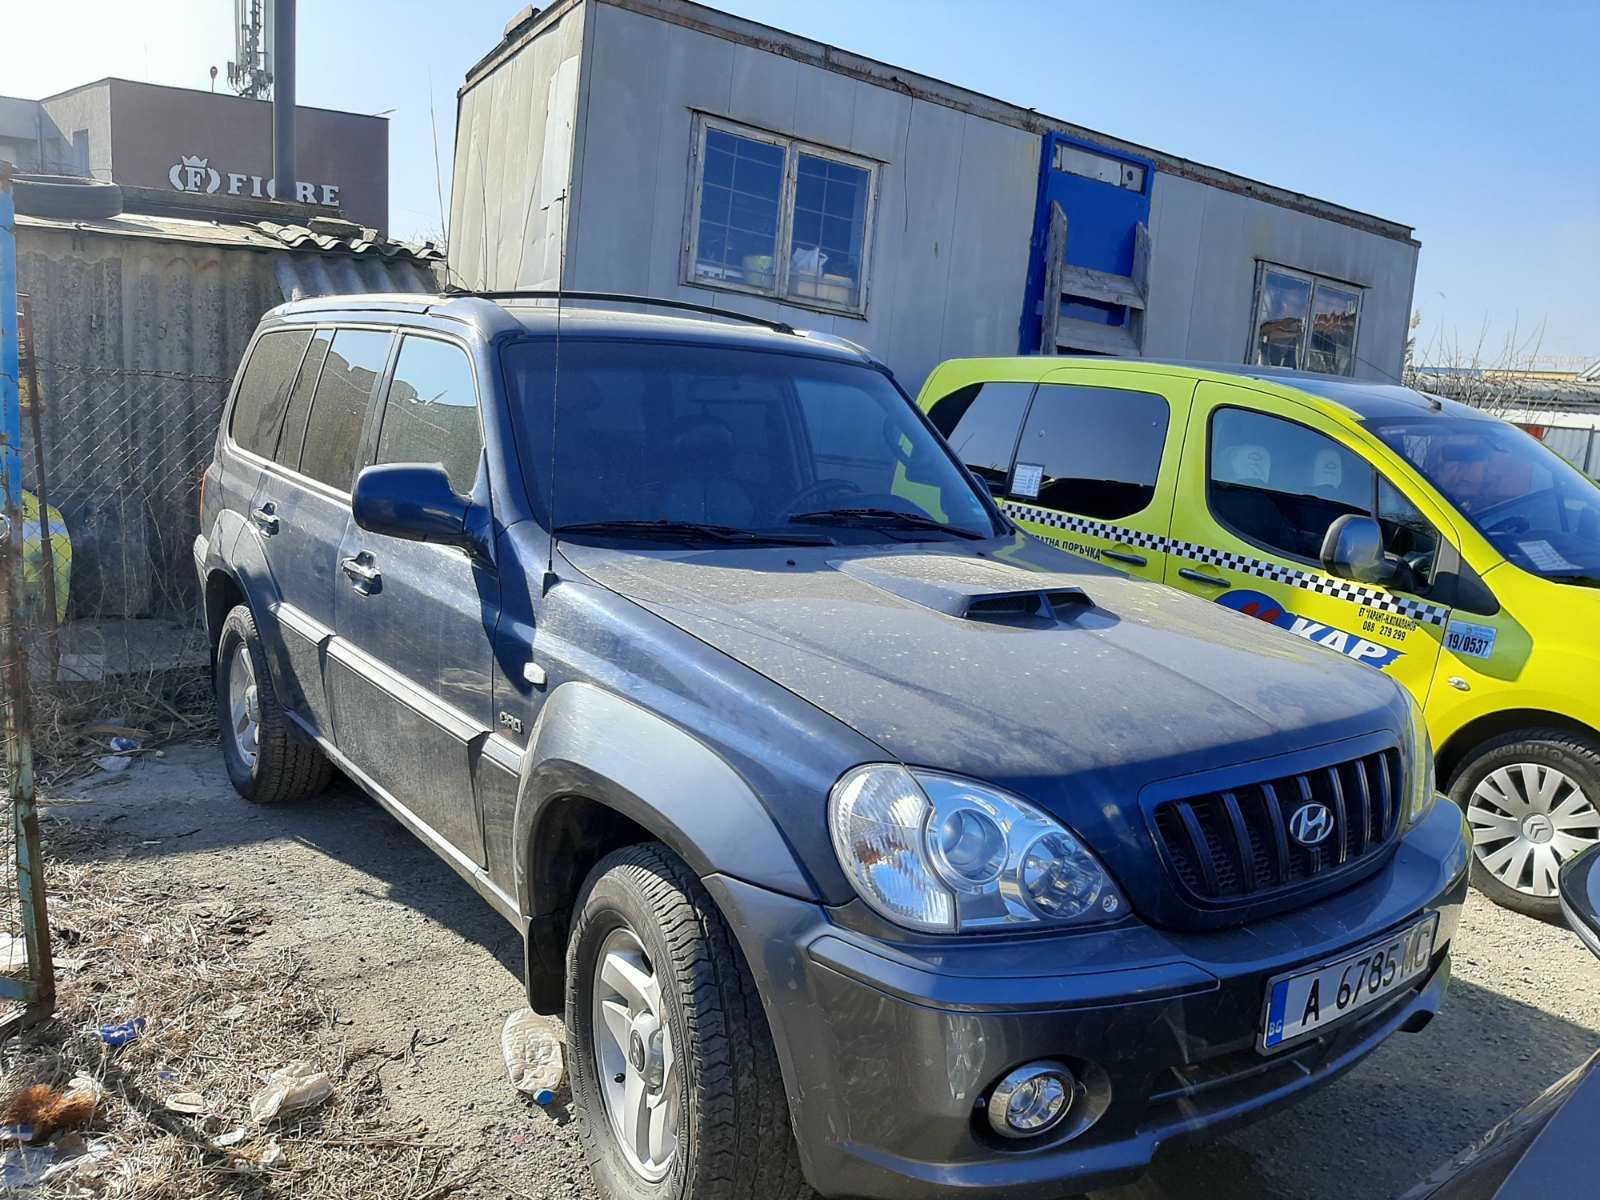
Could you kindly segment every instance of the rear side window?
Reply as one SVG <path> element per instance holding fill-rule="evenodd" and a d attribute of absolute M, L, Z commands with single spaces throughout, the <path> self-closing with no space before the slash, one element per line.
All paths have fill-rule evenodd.
<path fill-rule="evenodd" d="M 1037 500 L 1046 507 L 1114 521 L 1143 511 L 1154 499 L 1170 414 L 1168 402 L 1160 395 L 1139 391 L 1070 385 L 1040 384 L 1016 453 L 1017 479 L 1011 493 L 1021 495 L 1016 485 L 1039 478 Z M 1040 467 L 1037 474 L 1023 467 Z"/>
<path fill-rule="evenodd" d="M 273 457 L 291 384 L 310 337 L 309 331 L 286 330 L 264 334 L 257 342 L 246 366 L 237 393 L 231 418 L 230 433 L 237 446 L 265 458 Z"/>
<path fill-rule="evenodd" d="M 300 472 L 343 492 L 350 489 L 368 403 L 386 364 L 392 339 L 390 332 L 341 328 L 335 334 L 316 385 L 306 430 Z"/>
<path fill-rule="evenodd" d="M 322 329 L 315 332 L 289 395 L 283 422 L 283 429 L 272 457 L 279 464 L 291 470 L 298 470 L 312 395 L 333 337 L 332 330 Z"/>
<path fill-rule="evenodd" d="M 440 464 L 444 469 L 455 492 L 470 493 L 477 474 L 482 445 L 476 389 L 469 359 L 459 347 L 436 339 L 408 336 L 402 342 L 383 415 L 376 458 L 377 463 L 415 462 Z"/>
<path fill-rule="evenodd" d="M 1289 420 L 1237 408 L 1218 408 L 1212 418 L 1208 497 L 1213 514 L 1233 531 L 1267 549 L 1307 561 L 1317 561 L 1328 528 L 1340 515 L 1370 514 L 1375 488 L 1375 472 L 1365 461 L 1329 437 Z"/>
<path fill-rule="evenodd" d="M 987 382 L 963 387 L 939 400 L 930 412 L 930 419 L 951 446 L 957 457 L 974 473 L 992 484 L 1003 486 L 1009 477 L 1013 450 L 1034 384 L 1018 382 Z"/>

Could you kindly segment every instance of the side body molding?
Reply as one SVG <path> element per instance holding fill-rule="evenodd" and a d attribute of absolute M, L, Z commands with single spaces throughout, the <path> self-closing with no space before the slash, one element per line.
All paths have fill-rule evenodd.
<path fill-rule="evenodd" d="M 815 889 L 771 817 L 744 780 L 710 748 L 681 729 L 629 700 L 590 684 L 574 681 L 557 686 L 542 707 L 524 758 L 513 826 L 518 900 L 534 919 L 551 915 L 565 902 L 529 865 L 539 860 L 539 830 L 546 816 L 563 801 L 577 796 L 608 806 L 660 839 L 702 877 L 718 872 L 799 898 L 814 899 Z"/>

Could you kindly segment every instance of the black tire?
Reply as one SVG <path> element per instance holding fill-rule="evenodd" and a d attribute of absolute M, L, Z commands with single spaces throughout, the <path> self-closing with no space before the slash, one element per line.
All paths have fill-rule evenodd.
<path fill-rule="evenodd" d="M 18 174 L 13 177 L 13 193 L 16 212 L 41 217 L 94 219 L 116 216 L 123 211 L 122 189 L 112 182 L 83 177 L 34 174 Z"/>
<path fill-rule="evenodd" d="M 254 803 L 271 804 L 302 800 L 326 790 L 333 767 L 320 748 L 287 718 L 274 692 L 261 640 L 249 608 L 241 604 L 230 611 L 223 623 L 218 643 L 214 679 L 214 693 L 224 761 L 232 784 L 242 797 Z M 249 657 L 255 683 L 259 710 L 257 750 L 253 767 L 241 751 L 230 714 L 229 689 L 236 650 L 242 646 Z"/>
<path fill-rule="evenodd" d="M 589 875 L 579 899 L 569 939 L 566 966 L 566 1029 L 578 1128 L 599 1194 L 609 1200 L 799 1200 L 814 1195 L 804 1182 L 778 1062 L 756 987 L 728 926 L 699 881 L 681 861 L 656 843 L 619 849 L 602 860 Z M 628 929 L 638 941 L 658 981 L 673 1047 L 684 1047 L 677 1076 L 680 1126 L 676 1151 L 659 1182 L 650 1182 L 626 1159 L 604 1104 L 592 1016 L 596 967 L 603 944 L 619 929 Z"/>
<path fill-rule="evenodd" d="M 1447 790 L 1451 800 L 1468 813 L 1476 789 L 1495 771 L 1524 764 L 1557 769 L 1582 791 L 1591 805 L 1600 806 L 1600 738 L 1556 728 L 1517 730 L 1489 740 L 1472 750 L 1454 771 Z M 1558 897 L 1533 895 L 1498 879 L 1483 860 L 1504 843 L 1480 835 L 1475 841 L 1471 882 L 1482 894 L 1499 905 L 1536 918 L 1558 924 L 1562 922 Z M 1531 865 L 1524 882 L 1532 888 Z"/>

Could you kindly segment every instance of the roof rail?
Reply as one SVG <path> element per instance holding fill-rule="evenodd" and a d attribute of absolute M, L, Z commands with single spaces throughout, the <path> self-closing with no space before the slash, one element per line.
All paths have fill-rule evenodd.
<path fill-rule="evenodd" d="M 722 309 L 686 301 L 624 293 L 595 291 L 551 290 L 486 290 L 452 289 L 440 294 L 450 298 L 473 297 L 491 300 L 518 299 L 539 299 L 626 303 L 675 309 L 759 325 L 783 334 L 794 335 L 798 331 L 786 323 L 736 311 Z"/>

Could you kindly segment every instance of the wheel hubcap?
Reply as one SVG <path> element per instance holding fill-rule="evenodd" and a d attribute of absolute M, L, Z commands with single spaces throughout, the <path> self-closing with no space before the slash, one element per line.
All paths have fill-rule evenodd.
<path fill-rule="evenodd" d="M 1562 863 L 1600 840 L 1600 813 L 1574 780 L 1556 768 L 1536 763 L 1521 763 L 1495 769 L 1476 786 L 1468 804 L 1468 818 L 1473 830 L 1475 854 L 1492 876 L 1501 883 L 1531 897 L 1555 897 L 1557 873 Z"/>
<path fill-rule="evenodd" d="M 228 670 L 228 692 L 231 735 L 235 749 L 245 766 L 253 773 L 258 758 L 260 713 L 259 693 L 250 656 L 246 646 L 241 641 L 234 648 Z"/>
<path fill-rule="evenodd" d="M 608 934 L 596 962 L 593 992 L 592 1040 L 605 1111 L 627 1162 L 643 1178 L 654 1183 L 665 1176 L 678 1149 L 680 1114 L 676 1058 L 662 1000 L 659 981 L 637 937 L 625 927 Z"/>

